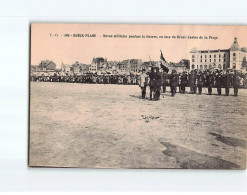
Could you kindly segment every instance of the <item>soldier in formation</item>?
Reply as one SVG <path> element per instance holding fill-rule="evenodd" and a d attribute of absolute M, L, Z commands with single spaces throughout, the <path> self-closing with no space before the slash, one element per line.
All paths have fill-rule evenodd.
<path fill-rule="evenodd" d="M 188 76 L 186 71 L 184 71 L 181 76 L 180 78 L 181 92 L 183 95 L 185 92 L 185 90 L 188 83 Z"/>
<path fill-rule="evenodd" d="M 234 92 L 234 96 L 238 96 L 238 88 L 240 87 L 240 83 L 241 79 L 239 75 L 235 69 L 233 77 L 233 84 Z"/>
<path fill-rule="evenodd" d="M 171 95 L 174 96 L 175 96 L 176 91 L 179 81 L 179 80 L 176 70 L 172 70 L 172 72 L 170 76 L 170 83 Z"/>
<path fill-rule="evenodd" d="M 189 75 L 189 81 L 190 93 L 192 94 L 196 93 L 196 71 L 192 70 L 190 74 Z"/>
<path fill-rule="evenodd" d="M 216 71 L 215 76 L 215 86 L 217 89 L 218 96 L 219 95 L 221 95 L 221 91 L 222 83 L 223 79 L 222 72 Z"/>
<path fill-rule="evenodd" d="M 172 96 L 175 96 L 176 90 L 179 85 L 179 92 L 183 94 L 185 93 L 186 87 L 190 87 L 190 93 L 194 94 L 197 93 L 197 88 L 199 94 L 202 94 L 202 88 L 206 87 L 208 90 L 208 94 L 212 96 L 212 88 L 215 87 L 217 88 L 217 94 L 220 95 L 222 94 L 222 88 L 225 88 L 225 95 L 229 96 L 230 92 L 230 88 L 233 87 L 233 92 L 236 97 L 238 94 L 238 89 L 241 87 L 245 87 L 246 79 L 246 74 L 244 74 L 235 70 L 234 71 L 226 70 L 226 72 L 215 70 L 216 71 L 209 70 L 203 71 L 192 70 L 189 74 L 185 71 L 179 74 L 174 70 L 169 74 L 164 71 L 159 71 L 159 68 L 153 67 L 150 72 L 146 73 L 145 69 L 142 70 L 140 75 L 132 75 L 118 74 L 112 75 L 106 74 L 100 75 L 89 73 L 81 75 L 58 75 L 60 74 L 49 75 L 45 74 L 41 75 L 35 75 L 31 76 L 30 81 L 55 82 L 62 82 L 79 83 L 112 84 L 139 85 L 141 89 L 141 97 L 145 99 L 146 97 L 146 89 L 148 85 L 150 89 L 150 99 L 158 100 L 160 96 L 161 88 L 164 94 L 168 85 L 170 86 Z"/>
<path fill-rule="evenodd" d="M 230 91 L 230 88 L 232 84 L 232 76 L 229 71 L 230 70 L 227 70 L 225 75 L 223 75 L 223 83 L 225 88 L 225 92 L 226 96 L 228 96 Z"/>
<path fill-rule="evenodd" d="M 212 90 L 214 83 L 214 75 L 209 71 L 207 71 L 206 76 L 206 85 L 208 89 L 208 95 L 212 95 Z"/>
<path fill-rule="evenodd" d="M 197 76 L 197 80 L 196 81 L 198 89 L 199 94 L 201 95 L 203 86 L 204 84 L 204 77 L 201 71 L 200 71 L 198 75 Z"/>
<path fill-rule="evenodd" d="M 142 73 L 140 75 L 140 81 L 139 86 L 141 89 L 142 100 L 143 99 L 145 99 L 146 95 L 147 80 L 148 78 L 146 72 L 145 74 L 145 69 L 142 69 Z"/>
<path fill-rule="evenodd" d="M 152 67 L 150 74 L 149 72 L 150 83 L 149 81 L 150 93 L 150 100 L 159 100 L 160 96 L 161 80 L 161 76 L 159 72 L 159 68 L 157 67 Z"/>

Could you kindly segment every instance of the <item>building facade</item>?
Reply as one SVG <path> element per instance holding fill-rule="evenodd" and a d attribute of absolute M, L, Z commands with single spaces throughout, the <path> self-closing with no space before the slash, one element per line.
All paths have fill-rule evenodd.
<path fill-rule="evenodd" d="M 187 70 L 188 69 L 188 65 L 185 63 L 189 60 L 181 60 L 181 61 L 177 63 L 171 62 L 166 64 L 166 65 L 171 73 L 172 70 L 176 70 L 179 74 L 180 73 Z"/>
<path fill-rule="evenodd" d="M 107 62 L 107 60 L 101 57 L 97 57 L 99 58 L 93 58 L 93 59 L 90 66 L 89 71 L 93 73 L 97 73 L 96 72 L 101 70 L 106 66 Z"/>
<path fill-rule="evenodd" d="M 233 43 L 229 49 L 207 50 L 197 50 L 197 48 L 192 48 L 189 55 L 190 65 L 190 70 L 198 69 L 199 70 L 217 69 L 222 70 L 231 69 L 242 70 L 246 70 L 246 65 L 247 48 L 245 47 L 241 48 L 239 44 L 237 38 L 234 38 L 234 42 Z"/>
<path fill-rule="evenodd" d="M 129 60 L 124 60 L 118 63 L 117 65 L 117 69 L 118 69 L 120 73 L 123 72 L 129 73 L 136 74 L 140 71 L 142 64 L 142 60 L 140 59 L 127 59 Z"/>
<path fill-rule="evenodd" d="M 66 64 L 63 64 L 62 62 L 61 69 L 63 73 L 69 73 L 71 70 L 71 66 Z"/>
<path fill-rule="evenodd" d="M 40 71 L 49 72 L 49 71 L 53 72 L 51 71 L 56 71 L 56 64 L 52 61 L 47 60 L 43 60 L 43 62 L 42 60 L 38 66 L 37 70 Z"/>

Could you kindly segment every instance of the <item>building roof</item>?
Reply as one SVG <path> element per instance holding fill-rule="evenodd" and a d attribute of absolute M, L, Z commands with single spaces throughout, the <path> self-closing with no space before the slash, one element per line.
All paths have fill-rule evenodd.
<path fill-rule="evenodd" d="M 235 37 L 234 40 L 233 44 L 231 45 L 230 49 L 226 49 L 210 50 L 199 50 L 196 48 L 195 47 L 190 50 L 190 53 L 208 53 L 223 52 L 229 52 L 229 50 L 231 51 L 235 51 L 240 50 L 244 52 L 247 52 L 247 48 L 245 47 L 241 48 L 239 44 L 238 43 L 237 37 Z"/>
<path fill-rule="evenodd" d="M 51 64 L 55 65 L 56 67 L 56 65 L 53 61 L 47 60 L 42 60 L 40 64 L 39 63 L 39 67 L 46 67 Z"/>
<path fill-rule="evenodd" d="M 197 53 L 198 51 L 196 47 L 195 47 L 191 49 L 190 52 L 191 53 Z"/>
<path fill-rule="evenodd" d="M 245 47 L 244 47 L 240 49 L 242 50 L 240 51 L 247 52 L 247 48 Z"/>
<path fill-rule="evenodd" d="M 186 64 L 182 63 L 181 62 L 177 63 L 170 62 L 169 65 L 169 66 L 180 67 L 186 67 Z"/>
<path fill-rule="evenodd" d="M 237 37 L 234 38 L 234 43 L 231 45 L 230 50 L 233 51 L 241 50 L 241 48 L 237 41 Z"/>
<path fill-rule="evenodd" d="M 100 62 L 104 63 L 105 61 L 106 60 L 102 57 L 96 57 L 98 58 L 93 58 L 93 63 L 100 63 Z"/>
<path fill-rule="evenodd" d="M 70 67 L 70 65 L 66 64 L 62 64 L 62 67 Z"/>
<path fill-rule="evenodd" d="M 141 61 L 140 59 L 132 59 L 131 58 L 130 63 L 137 63 Z"/>

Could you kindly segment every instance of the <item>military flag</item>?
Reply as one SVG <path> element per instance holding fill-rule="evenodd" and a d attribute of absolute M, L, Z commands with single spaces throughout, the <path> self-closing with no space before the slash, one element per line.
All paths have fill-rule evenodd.
<path fill-rule="evenodd" d="M 161 53 L 160 60 L 161 60 L 161 63 L 160 66 L 164 70 L 164 72 L 167 72 L 168 73 L 169 72 L 169 68 L 165 66 L 164 64 L 167 64 L 167 63 L 165 59 L 161 50 L 160 50 Z M 165 63 L 163 64 L 163 63 Z"/>

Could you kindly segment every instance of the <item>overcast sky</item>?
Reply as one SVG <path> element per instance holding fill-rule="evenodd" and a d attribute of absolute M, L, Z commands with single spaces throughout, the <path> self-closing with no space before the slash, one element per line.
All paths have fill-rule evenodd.
<path fill-rule="evenodd" d="M 177 62 L 184 58 L 188 59 L 189 51 L 194 47 L 200 50 L 209 49 L 228 49 L 233 42 L 235 36 L 238 38 L 238 42 L 242 48 L 247 46 L 247 27 L 243 26 L 213 26 L 171 25 L 143 25 L 103 24 L 47 24 L 42 23 L 38 24 L 32 24 L 31 29 L 31 64 L 35 65 L 39 64 L 41 60 L 51 60 L 55 62 L 58 69 L 62 63 L 67 64 L 71 64 L 77 61 L 83 63 L 90 64 L 93 57 L 103 57 L 109 60 L 121 60 L 135 58 L 141 59 L 145 61 L 149 61 L 149 55 L 152 60 L 159 60 L 160 56 L 160 48 L 163 52 L 164 56 L 167 61 Z M 73 34 L 83 34 L 96 35 L 96 37 L 73 37 Z M 122 38 L 104 37 L 104 35 L 126 35 L 127 38 Z M 188 36 L 207 36 L 208 39 L 188 39 Z M 148 36 L 170 36 L 171 38 L 148 38 Z M 146 38 L 128 38 L 133 35 L 142 36 Z M 217 37 L 217 39 L 210 39 L 208 36 Z M 185 40 L 177 36 L 186 36 Z M 65 34 L 71 35 L 67 38 Z M 172 38 L 174 36 L 177 38 Z"/>

